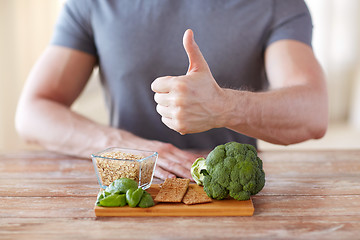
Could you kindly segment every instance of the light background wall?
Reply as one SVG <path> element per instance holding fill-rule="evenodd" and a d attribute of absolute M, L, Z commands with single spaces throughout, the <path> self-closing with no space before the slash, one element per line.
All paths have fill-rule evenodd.
<path fill-rule="evenodd" d="M 330 124 L 329 131 L 323 139 L 285 147 L 272 145 L 260 141 L 260 148 L 267 149 L 320 148 L 360 148 L 360 87 L 360 30 L 359 26 L 360 20 L 360 0 L 306 0 L 312 14 L 314 25 L 314 37 L 313 42 L 314 50 L 325 71 L 327 78 L 330 104 L 329 109 Z M 64 1 L 58 0 L 0 0 L 0 151 L 4 151 L 31 148 L 19 139 L 14 129 L 14 118 L 16 106 L 22 87 L 33 64 L 49 42 L 55 22 Z M 95 70 L 92 78 L 80 98 L 73 106 L 74 110 L 89 117 L 98 122 L 106 124 L 108 120 L 103 98 L 98 79 L 98 74 Z"/>

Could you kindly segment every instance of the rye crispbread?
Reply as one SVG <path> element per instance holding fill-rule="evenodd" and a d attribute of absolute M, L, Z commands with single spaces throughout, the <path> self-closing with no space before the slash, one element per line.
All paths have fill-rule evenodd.
<path fill-rule="evenodd" d="M 155 196 L 155 201 L 160 202 L 181 202 L 188 188 L 190 181 L 190 179 L 173 178 L 167 178 L 161 186 L 160 190 L 156 197 Z"/>
<path fill-rule="evenodd" d="M 212 202 L 212 199 L 209 197 L 207 195 L 203 188 L 195 184 L 190 184 L 188 187 L 188 189 L 182 201 L 184 203 L 188 205 L 195 204 L 205 203 Z"/>

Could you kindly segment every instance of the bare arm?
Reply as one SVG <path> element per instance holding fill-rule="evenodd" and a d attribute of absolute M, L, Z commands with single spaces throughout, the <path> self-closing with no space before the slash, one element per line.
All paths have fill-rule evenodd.
<path fill-rule="evenodd" d="M 89 157 L 93 153 L 108 147 L 115 146 L 127 148 L 138 148 L 158 151 L 160 156 L 156 176 L 163 178 L 171 177 L 175 174 L 184 177 L 189 177 L 189 167 L 196 156 L 180 150 L 169 144 L 143 139 L 123 130 L 113 128 L 96 123 L 72 111 L 70 106 L 80 94 L 87 82 L 96 63 L 96 58 L 91 55 L 78 51 L 62 47 L 50 46 L 43 54 L 32 70 L 28 78 L 18 105 L 16 117 L 16 127 L 18 132 L 25 139 L 39 144 L 50 150 L 81 157 Z"/>
<path fill-rule="evenodd" d="M 243 92 L 226 89 L 226 96 L 232 104 L 227 115 L 225 126 L 239 132 L 257 138 L 273 143 L 286 145 L 314 138 L 320 138 L 326 133 L 328 113 L 327 94 L 325 80 L 323 73 L 320 66 L 314 56 L 312 49 L 308 46 L 300 42 L 289 40 L 282 40 L 271 45 L 267 50 L 265 54 L 266 71 L 272 90 L 260 93 Z M 230 99 L 237 99 L 231 102 Z"/>
<path fill-rule="evenodd" d="M 184 35 L 184 46 L 189 58 L 189 69 L 186 75 L 175 77 L 162 77 L 155 80 L 152 84 L 152 88 L 155 93 L 154 99 L 158 103 L 157 110 L 162 117 L 162 121 L 169 127 L 183 134 L 206 131 L 212 128 L 225 127 L 246 135 L 273 143 L 286 145 L 303 141 L 314 138 L 319 138 L 324 135 L 327 127 L 327 96 L 325 80 L 321 69 L 310 47 L 300 42 L 289 40 L 278 41 L 269 46 L 265 55 L 266 70 L 272 89 L 266 92 L 256 93 L 251 92 L 220 88 L 213 77 L 207 64 L 193 38 L 193 32 L 187 31 Z"/>

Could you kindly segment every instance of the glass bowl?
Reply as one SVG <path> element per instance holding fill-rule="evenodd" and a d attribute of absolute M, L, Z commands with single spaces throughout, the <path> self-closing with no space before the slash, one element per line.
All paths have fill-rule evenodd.
<path fill-rule="evenodd" d="M 100 187 L 104 189 L 109 185 L 115 180 L 121 178 L 129 178 L 134 180 L 138 183 L 138 187 L 140 187 L 145 190 L 150 187 L 152 182 L 158 154 L 157 152 L 141 150 L 132 149 L 128 149 L 113 147 L 91 155 L 92 160 L 95 170 Z"/>

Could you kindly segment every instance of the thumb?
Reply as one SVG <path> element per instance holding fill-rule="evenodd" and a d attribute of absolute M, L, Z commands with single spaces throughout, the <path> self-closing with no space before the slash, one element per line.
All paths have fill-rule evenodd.
<path fill-rule="evenodd" d="M 189 62 L 189 67 L 187 73 L 188 74 L 192 72 L 203 71 L 209 71 L 209 67 L 200 50 L 194 39 L 194 34 L 192 30 L 191 29 L 187 29 L 184 34 L 183 39 L 183 45 L 186 52 L 188 56 Z"/>

